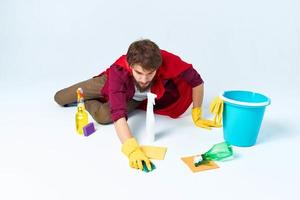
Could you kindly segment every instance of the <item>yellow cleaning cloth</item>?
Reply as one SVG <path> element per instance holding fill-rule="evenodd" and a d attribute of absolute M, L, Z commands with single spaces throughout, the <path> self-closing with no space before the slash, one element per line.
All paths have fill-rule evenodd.
<path fill-rule="evenodd" d="M 183 157 L 181 158 L 184 163 L 186 163 L 193 173 L 206 170 L 215 169 L 220 167 L 214 162 L 212 161 L 207 162 L 209 163 L 202 164 L 197 167 L 195 167 L 194 162 L 194 158 L 196 155 L 195 156 Z"/>
<path fill-rule="evenodd" d="M 164 159 L 167 149 L 166 147 L 149 146 L 141 146 L 141 149 L 149 159 L 164 160 Z"/>

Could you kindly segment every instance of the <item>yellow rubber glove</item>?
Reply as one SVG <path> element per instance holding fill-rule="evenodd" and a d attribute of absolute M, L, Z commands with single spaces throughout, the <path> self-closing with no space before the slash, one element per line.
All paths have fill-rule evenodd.
<path fill-rule="evenodd" d="M 142 162 L 144 161 L 149 171 L 151 171 L 152 170 L 149 158 L 143 153 L 138 144 L 135 138 L 129 138 L 123 143 L 122 147 L 122 151 L 128 158 L 130 167 L 137 169 L 143 170 L 143 167 Z"/>
<path fill-rule="evenodd" d="M 210 107 L 210 112 L 214 114 L 215 115 L 214 117 L 214 121 L 216 125 L 216 127 L 222 127 L 222 120 L 223 108 L 224 104 L 223 106 L 223 100 L 219 97 L 215 97 L 213 101 L 211 102 Z"/>
<path fill-rule="evenodd" d="M 195 125 L 201 128 L 204 128 L 209 130 L 212 128 L 210 127 L 215 127 L 215 125 L 214 121 L 208 120 L 202 118 L 202 111 L 200 107 L 196 107 L 192 109 L 192 118 Z"/>

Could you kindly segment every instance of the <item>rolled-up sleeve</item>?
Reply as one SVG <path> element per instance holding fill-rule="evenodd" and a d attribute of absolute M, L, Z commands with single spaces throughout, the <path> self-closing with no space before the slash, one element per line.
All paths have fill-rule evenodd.
<path fill-rule="evenodd" d="M 126 90 L 125 82 L 124 78 L 126 73 L 122 67 L 112 65 L 110 70 L 109 77 L 108 82 L 109 80 L 109 86 L 108 90 L 109 102 L 111 117 L 114 122 L 123 117 L 127 118 L 127 111 Z"/>
<path fill-rule="evenodd" d="M 192 67 L 189 68 L 180 74 L 181 78 L 183 78 L 191 87 L 195 87 L 203 83 L 204 82 L 199 73 Z"/>

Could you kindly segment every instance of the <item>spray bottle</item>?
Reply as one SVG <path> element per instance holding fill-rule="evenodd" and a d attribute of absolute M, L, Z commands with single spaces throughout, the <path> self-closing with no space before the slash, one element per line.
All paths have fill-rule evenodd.
<path fill-rule="evenodd" d="M 147 101 L 146 121 L 146 130 L 148 141 L 149 142 L 154 142 L 155 138 L 155 118 L 154 114 L 153 107 L 155 104 L 155 99 L 157 96 L 157 95 L 150 92 L 148 92 L 147 95 L 148 100 Z"/>
<path fill-rule="evenodd" d="M 200 165 L 206 161 L 214 160 L 215 161 L 223 160 L 224 159 L 233 156 L 233 152 L 232 148 L 230 144 L 226 142 L 222 142 L 222 143 L 215 144 L 210 150 L 203 154 L 202 154 L 199 156 L 194 157 L 194 164 L 196 167 Z"/>

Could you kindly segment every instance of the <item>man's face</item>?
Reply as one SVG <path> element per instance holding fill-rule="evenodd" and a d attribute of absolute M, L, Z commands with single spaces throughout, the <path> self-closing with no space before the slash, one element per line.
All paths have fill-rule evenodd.
<path fill-rule="evenodd" d="M 144 69 L 139 65 L 138 66 L 137 64 L 132 66 L 132 72 L 135 82 L 136 87 L 142 92 L 146 90 L 151 87 L 151 83 L 155 75 L 157 70 L 153 70 L 149 71 Z"/>

